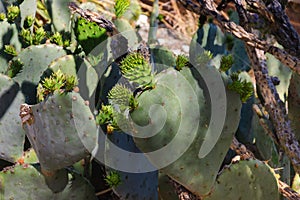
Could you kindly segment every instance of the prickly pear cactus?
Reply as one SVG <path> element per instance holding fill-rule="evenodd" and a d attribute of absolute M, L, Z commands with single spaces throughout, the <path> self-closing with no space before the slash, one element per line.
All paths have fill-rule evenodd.
<path fill-rule="evenodd" d="M 63 73 L 67 75 L 74 76 L 76 76 L 76 62 L 80 59 L 75 56 L 71 55 L 67 55 L 60 57 L 51 62 L 51 63 L 48 67 L 48 69 L 51 69 L 51 71 L 55 72 L 59 70 Z"/>
<path fill-rule="evenodd" d="M 162 173 L 159 173 L 158 193 L 159 199 L 160 200 L 179 200 L 178 196 L 174 190 L 174 186 L 173 186 L 171 181 L 169 177 L 166 175 Z"/>
<path fill-rule="evenodd" d="M 1 53 L 0 60 L 0 73 L 5 73 L 7 69 L 8 63 L 9 60 L 12 59 L 12 56 L 7 54 L 5 51 L 5 45 L 13 45 L 17 52 L 20 51 L 21 47 L 21 43 L 19 40 L 18 33 L 18 29 L 16 24 L 11 24 L 6 21 L 1 21 L 3 22 L 0 22 L 1 31 L 0 32 L 0 55 Z"/>
<path fill-rule="evenodd" d="M 31 116 L 29 121 L 24 121 L 24 126 L 27 136 L 36 152 L 43 169 L 51 171 L 57 170 L 69 166 L 86 157 L 96 147 L 97 135 L 96 126 L 93 115 L 88 107 L 88 103 L 84 101 L 78 93 L 74 92 L 62 95 L 58 94 L 51 96 L 44 102 L 31 106 L 28 114 Z"/>
<path fill-rule="evenodd" d="M 61 1 L 53 0 L 49 0 L 51 1 L 47 1 L 47 5 L 50 11 L 52 12 L 48 13 L 51 15 L 54 32 L 60 32 L 64 31 L 66 32 L 71 30 L 69 30 L 70 16 L 71 14 L 69 9 L 68 8 L 68 3 L 74 1 L 67 0 Z"/>
<path fill-rule="evenodd" d="M 120 176 L 121 180 L 121 184 L 113 188 L 114 192 L 118 195 L 120 199 L 125 199 L 138 200 L 142 199 L 147 200 L 156 200 L 158 197 L 157 191 L 158 183 L 158 171 L 143 173 L 132 173 L 120 171 L 116 171 Z M 131 136 L 121 132 L 115 132 L 108 136 L 109 140 L 113 143 L 108 143 L 106 144 L 108 151 L 110 145 L 117 145 L 118 147 L 130 152 L 140 153 L 140 150 L 136 146 Z M 106 157 L 106 162 L 109 162 L 110 156 Z M 107 174 L 111 171 L 108 167 L 106 168 Z M 136 165 L 139 163 L 132 163 L 132 165 Z"/>
<path fill-rule="evenodd" d="M 223 170 L 221 175 L 217 179 L 215 186 L 211 192 L 211 195 L 203 199 L 212 200 L 227 199 L 234 200 L 245 199 L 245 200 L 249 199 L 250 200 L 255 199 L 257 200 L 272 199 L 276 200 L 279 199 L 277 180 L 276 176 L 273 170 L 268 165 L 263 162 L 256 160 L 251 160 L 247 161 L 245 160 L 231 165 L 230 167 Z"/>
<path fill-rule="evenodd" d="M 86 20 L 82 18 L 78 18 L 75 23 L 75 34 L 77 38 L 78 43 L 81 45 L 86 55 L 90 53 L 98 44 L 107 39 L 107 37 L 105 29 L 100 28 L 95 22 L 89 22 Z"/>
<path fill-rule="evenodd" d="M 0 108 L 0 158 L 13 163 L 16 162 L 19 157 L 21 157 L 23 151 L 23 147 L 25 139 L 25 133 L 22 128 L 22 124 L 19 115 L 19 105 L 24 102 L 24 98 L 21 92 L 19 92 L 19 87 L 13 80 L 6 76 L 0 74 L 0 97 L 1 101 Z"/>
<path fill-rule="evenodd" d="M 47 69 L 49 64 L 54 60 L 66 54 L 65 50 L 61 47 L 56 45 L 50 44 L 45 44 L 43 45 L 30 46 L 21 51 L 15 59 L 20 59 L 24 66 L 21 72 L 17 74 L 14 80 L 19 84 L 22 91 L 25 97 L 25 102 L 31 104 L 36 104 L 36 87 L 39 82 L 41 77 L 46 69 Z"/>
<path fill-rule="evenodd" d="M 23 64 L 24 62 L 24 67 L 21 73 L 20 73 L 13 79 L 21 85 L 23 81 L 32 82 L 30 83 L 36 84 L 40 81 L 40 77 L 43 73 L 48 67 L 49 64 L 54 60 L 66 54 L 65 49 L 64 51 L 62 47 L 56 45 L 50 44 L 43 44 L 45 45 L 41 45 L 31 46 L 21 51 L 17 57 L 14 59 L 20 59 Z"/>
<path fill-rule="evenodd" d="M 37 8 L 37 1 L 35 0 L 25 0 L 27 1 L 23 1 L 20 5 L 20 9 L 21 23 L 21 27 L 24 27 L 24 20 L 25 22 L 26 17 L 31 16 L 31 17 L 35 17 L 36 12 Z"/>
<path fill-rule="evenodd" d="M 158 157 L 145 153 L 149 158 L 153 165 L 160 168 L 165 158 L 169 165 L 160 170 L 199 196 L 208 194 L 215 181 L 218 172 L 238 125 L 240 115 L 241 103 L 238 94 L 234 92 L 226 90 L 227 94 L 227 112 L 226 119 L 222 133 L 217 143 L 212 150 L 206 157 L 199 159 L 198 154 L 202 143 L 205 138 L 210 115 L 209 102 L 205 97 L 203 90 L 191 73 L 190 69 L 186 68 L 179 72 L 171 68 L 161 72 L 155 76 L 156 87 L 152 90 L 143 92 L 138 98 L 139 107 L 131 113 L 131 118 L 140 126 L 147 126 L 149 135 L 153 134 L 152 130 L 149 134 L 149 129 L 154 130 L 160 130 L 156 135 L 150 138 L 144 139 L 137 137 L 145 137 L 142 129 L 134 133 L 136 145 L 144 152 L 148 152 L 162 148 L 171 141 L 178 139 L 179 142 L 174 147 L 178 152 L 182 151 L 183 155 L 170 162 L 170 151 L 166 151 L 167 155 L 164 155 L 162 151 Z M 157 105 L 163 106 L 163 109 L 159 109 Z M 151 121 L 149 118 L 148 111 L 150 111 Z M 193 99 L 193 92 L 197 98 Z M 163 126 L 161 121 L 166 121 Z M 149 108 L 155 104 L 155 108 Z M 196 114 L 201 113 L 200 118 Z M 167 117 L 162 119 L 162 116 Z"/>
<path fill-rule="evenodd" d="M 60 200 L 71 199 L 97 199 L 94 190 L 84 178 L 79 175 L 75 173 L 69 173 L 68 184 L 62 192 L 54 194 L 47 186 L 38 166 L 34 166 L 26 164 L 23 165 L 18 165 L 7 168 L 0 173 L 0 186 L 1 184 L 0 197 L 2 199 L 56 199 Z"/>

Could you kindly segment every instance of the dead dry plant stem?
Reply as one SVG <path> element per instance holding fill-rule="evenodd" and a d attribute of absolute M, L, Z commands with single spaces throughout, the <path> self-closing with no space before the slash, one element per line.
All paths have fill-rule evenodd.
<path fill-rule="evenodd" d="M 254 71 L 255 78 L 258 89 L 264 101 L 264 106 L 270 117 L 270 119 L 275 129 L 276 135 L 279 141 L 280 146 L 284 151 L 289 158 L 296 172 L 300 174 L 300 146 L 298 140 L 297 140 L 293 131 L 291 128 L 290 121 L 288 118 L 286 109 L 284 104 L 281 100 L 274 84 L 271 78 L 268 73 L 267 62 L 266 57 L 264 51 L 260 50 L 246 44 L 247 53 L 251 62 L 251 65 Z M 252 29 L 247 22 L 249 15 L 245 9 L 240 5 L 236 4 L 237 10 L 239 15 L 240 23 L 245 29 L 247 31 L 251 33 Z"/>
<path fill-rule="evenodd" d="M 223 16 L 220 13 L 216 8 L 215 3 L 211 0 L 200 0 L 201 3 L 195 3 L 190 0 L 178 0 L 184 6 L 189 10 L 194 12 L 200 15 L 210 16 L 214 18 L 217 22 L 220 28 L 225 31 L 231 33 L 238 38 L 244 41 L 247 45 L 261 50 L 269 53 L 273 55 L 280 61 L 294 71 L 300 75 L 300 61 L 297 57 L 293 56 L 286 51 L 275 46 L 268 42 L 264 40 L 259 39 L 257 35 L 247 31 L 242 27 L 233 22 L 228 20 Z"/>

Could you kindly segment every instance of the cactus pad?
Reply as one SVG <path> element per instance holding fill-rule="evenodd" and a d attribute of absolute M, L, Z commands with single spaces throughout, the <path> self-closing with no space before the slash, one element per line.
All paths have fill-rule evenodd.
<path fill-rule="evenodd" d="M 84 101 L 78 93 L 73 92 L 66 94 L 55 94 L 49 97 L 47 101 L 38 104 L 31 107 L 32 113 L 28 112 L 32 116 L 31 121 L 26 121 L 24 125 L 26 133 L 32 145 L 36 152 L 43 169 L 53 171 L 71 165 L 87 156 L 95 148 L 97 139 L 97 134 L 95 121 L 87 102 Z"/>
<path fill-rule="evenodd" d="M 155 117 L 149 118 L 147 113 L 151 105 L 163 105 L 165 112 L 167 112 L 167 117 L 164 127 L 154 137 L 143 139 L 139 138 L 135 138 L 136 145 L 144 152 L 152 151 L 166 146 L 170 141 L 175 140 L 174 136 L 181 135 L 180 144 L 176 145 L 176 151 L 172 149 L 172 153 L 166 151 L 166 155 L 161 154 L 160 157 L 148 158 L 155 166 L 159 167 L 163 161 L 170 159 L 178 150 L 183 148 L 188 147 L 181 157 L 179 157 L 171 164 L 160 170 L 184 186 L 194 193 L 200 196 L 209 193 L 210 190 L 214 183 L 220 167 L 228 149 L 238 125 L 240 114 L 241 104 L 238 94 L 232 91 L 226 90 L 227 95 L 227 112 L 224 126 L 220 137 L 214 147 L 208 155 L 201 159 L 198 156 L 199 150 L 208 130 L 209 119 L 210 115 L 210 105 L 198 83 L 192 74 L 189 68 L 185 68 L 178 72 L 173 69 L 169 69 L 158 74 L 155 78 L 157 82 L 157 87 L 150 91 L 146 91 L 138 97 L 139 107 L 132 112 L 132 117 L 135 122 L 140 125 L 148 125 L 150 121 L 153 126 L 157 123 Z M 197 96 L 196 102 L 191 102 L 190 94 L 188 88 L 183 88 L 187 81 Z M 179 98 L 175 96 L 163 87 L 160 84 L 165 84 L 174 91 L 178 92 L 182 97 L 178 103 Z M 179 124 L 183 126 L 185 121 L 189 123 L 184 125 L 184 130 L 177 133 Z M 155 116 L 159 119 L 166 114 L 160 113 L 157 109 Z M 190 138 L 193 131 L 197 132 L 195 138 Z M 183 105 L 188 105 L 189 108 L 186 107 L 179 109 Z M 196 113 L 200 113 L 200 117 L 197 117 Z M 184 79 L 179 78 L 181 73 Z M 133 136 L 139 136 L 139 132 Z M 191 139 L 191 143 L 189 147 L 189 143 Z M 191 126 L 194 129 L 190 130 Z"/>
<path fill-rule="evenodd" d="M 217 180 L 215 187 L 212 191 L 212 195 L 204 200 L 217 200 L 222 199 L 239 200 L 243 199 L 244 200 L 250 199 L 261 200 L 267 199 L 278 200 L 279 198 L 277 180 L 273 171 L 267 164 L 257 160 L 251 160 L 247 161 L 245 160 L 231 165 L 230 168 L 225 169 Z"/>
<path fill-rule="evenodd" d="M 54 194 L 47 186 L 45 182 L 44 178 L 37 168 L 27 164 L 23 165 L 18 165 L 11 167 L 7 168 L 0 173 L 0 187 L 1 185 L 0 194 L 0 199 L 33 199 L 31 200 L 39 199 L 55 199 L 59 200 L 72 199 L 74 200 L 81 199 L 97 200 L 94 190 L 86 180 L 79 175 L 75 174 L 76 173 L 69 174 L 69 182 L 66 188 L 60 193 Z"/>
<path fill-rule="evenodd" d="M 19 92 L 19 86 L 15 83 L 8 77 L 0 74 L 0 97 L 1 101 L 0 108 L 0 158 L 13 163 L 17 161 L 22 155 L 25 138 L 25 133 L 22 128 L 22 124 L 19 115 L 19 105 L 24 102 L 24 98 L 21 92 Z"/>

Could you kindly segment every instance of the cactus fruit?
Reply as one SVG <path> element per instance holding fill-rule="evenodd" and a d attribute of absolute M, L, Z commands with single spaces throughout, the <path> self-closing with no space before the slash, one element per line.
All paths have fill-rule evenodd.
<path fill-rule="evenodd" d="M 130 4 L 130 0 L 116 0 L 114 8 L 116 17 L 118 18 L 122 17 L 122 16 L 126 11 L 129 8 Z"/>
<path fill-rule="evenodd" d="M 13 80 L 6 76 L 0 74 L 0 97 L 1 101 L 0 108 L 0 158 L 13 163 L 17 161 L 22 155 L 25 138 L 25 132 L 22 130 L 21 121 L 18 115 L 19 111 L 19 105 L 24 102 L 24 98 L 21 92 L 19 92 L 19 87 Z"/>
<path fill-rule="evenodd" d="M 128 55 L 121 61 L 120 65 L 120 69 L 122 73 L 122 75 L 130 81 L 137 84 L 142 88 L 150 88 L 154 87 L 155 84 L 153 78 L 152 70 L 150 65 L 140 53 L 132 53 Z"/>
<path fill-rule="evenodd" d="M 90 110 L 87 103 L 83 100 L 79 94 L 73 92 L 66 94 L 54 94 L 48 97 L 47 101 L 31 106 L 29 114 L 32 116 L 32 120 L 28 122 L 24 121 L 24 127 L 29 140 L 36 152 L 43 170 L 54 171 L 69 166 L 86 157 L 95 148 L 97 139 L 97 133 L 96 126 L 93 115 Z"/>
<path fill-rule="evenodd" d="M 272 199 L 277 200 L 279 199 L 278 186 L 277 179 L 273 169 L 263 162 L 256 160 L 250 160 L 248 161 L 244 160 L 237 163 L 233 164 L 228 168 L 224 169 L 221 174 L 218 178 L 216 182 L 215 186 L 211 193 L 205 200 L 210 200 L 229 199 L 234 200 L 243 199 L 248 200 L 253 199 L 257 200 Z"/>

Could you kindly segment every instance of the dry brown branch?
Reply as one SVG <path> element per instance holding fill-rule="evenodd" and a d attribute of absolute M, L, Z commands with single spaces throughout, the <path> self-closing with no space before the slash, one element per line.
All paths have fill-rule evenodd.
<path fill-rule="evenodd" d="M 213 17 L 217 22 L 221 29 L 227 32 L 231 33 L 238 38 L 242 40 L 248 45 L 255 48 L 262 50 L 269 53 L 273 55 L 280 61 L 294 71 L 300 75 L 300 60 L 296 57 L 291 55 L 284 50 L 274 46 L 266 41 L 260 39 L 255 34 L 247 32 L 244 28 L 231 21 L 229 21 L 217 11 L 216 7 L 213 1 L 206 1 L 202 5 L 194 3 L 190 0 L 177 0 L 180 2 L 189 10 L 195 12 L 195 13 Z"/>

